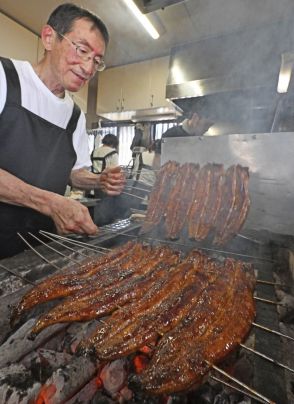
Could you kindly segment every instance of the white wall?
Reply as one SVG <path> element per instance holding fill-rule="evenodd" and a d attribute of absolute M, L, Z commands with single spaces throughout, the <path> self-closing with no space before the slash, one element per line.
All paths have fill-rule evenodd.
<path fill-rule="evenodd" d="M 38 56 L 38 38 L 37 36 L 4 15 L 0 13 L 0 52 L 1 56 L 17 59 L 30 61 L 32 63 L 36 63 Z"/>

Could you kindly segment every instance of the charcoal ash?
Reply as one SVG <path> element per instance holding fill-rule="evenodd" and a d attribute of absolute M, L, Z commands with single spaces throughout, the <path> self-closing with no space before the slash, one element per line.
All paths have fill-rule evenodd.
<path fill-rule="evenodd" d="M 0 347 L 0 366 L 4 366 L 10 363 L 14 363 L 18 361 L 27 354 L 33 350 L 43 345 L 47 340 L 51 339 L 54 335 L 62 330 L 66 326 L 63 324 L 58 324 L 48 328 L 38 335 L 38 337 L 33 341 L 29 340 L 28 336 L 34 323 L 35 323 L 35 319 L 31 319 L 21 327 L 3 343 Z"/>
<path fill-rule="evenodd" d="M 93 404 L 97 402 L 98 400 L 98 396 L 102 397 L 100 398 L 105 397 L 101 392 L 97 392 L 97 382 L 96 378 L 94 378 L 88 383 L 76 394 L 70 399 L 65 403 L 68 404 L 75 404 L 92 403 L 93 401 Z"/>
<path fill-rule="evenodd" d="M 100 391 L 97 391 L 93 397 L 89 402 L 89 404 L 117 404 L 117 401 L 113 400 L 112 398 L 107 396 L 104 392 L 99 390 Z M 79 403 L 75 403 L 73 404 L 77 404 Z"/>
<path fill-rule="evenodd" d="M 23 287 L 24 285 L 24 281 L 21 280 L 12 276 L 1 281 L 0 296 L 3 297 L 17 291 Z"/>
<path fill-rule="evenodd" d="M 23 403 L 23 404 L 27 403 L 34 398 L 36 394 L 39 390 L 41 386 L 40 383 L 36 382 L 33 377 L 31 372 L 24 367 L 23 365 L 19 364 L 13 364 L 9 366 L 0 369 L 0 403 L 13 404 L 17 403 L 19 404 Z"/>
<path fill-rule="evenodd" d="M 51 377 L 52 373 L 60 367 L 65 365 L 69 363 L 73 356 L 63 352 L 58 352 L 42 348 L 32 352 L 22 359 L 21 364 L 23 364 L 27 370 L 31 370 L 32 375 L 37 382 L 45 383 L 48 378 Z"/>
<path fill-rule="evenodd" d="M 291 295 L 281 290 L 276 290 L 276 292 L 280 305 L 278 306 L 278 310 L 280 321 L 281 321 L 285 323 L 290 323 L 294 324 L 294 297 Z"/>
<path fill-rule="evenodd" d="M 70 324 L 66 331 L 62 342 L 60 346 L 62 351 L 72 354 L 77 352 L 77 348 L 82 339 L 86 339 L 97 327 L 99 324 L 99 320 L 88 321 L 90 322 L 80 323 L 74 323 Z"/>

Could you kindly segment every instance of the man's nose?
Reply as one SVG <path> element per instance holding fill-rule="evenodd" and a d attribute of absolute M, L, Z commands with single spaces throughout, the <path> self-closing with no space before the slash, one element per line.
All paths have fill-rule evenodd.
<path fill-rule="evenodd" d="M 94 65 L 94 59 L 92 58 L 87 59 L 89 60 L 82 60 L 82 67 L 85 73 L 90 77 L 94 75 L 96 71 Z"/>

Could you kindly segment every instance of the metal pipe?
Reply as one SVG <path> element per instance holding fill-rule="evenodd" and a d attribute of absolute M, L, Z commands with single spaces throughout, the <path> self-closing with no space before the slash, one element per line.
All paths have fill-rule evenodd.
<path fill-rule="evenodd" d="M 240 346 L 245 349 L 256 355 L 261 357 L 266 360 L 291 372 L 294 373 L 294 369 L 291 368 L 283 364 L 278 361 L 271 358 L 266 355 L 251 348 L 241 343 L 240 342 Z"/>

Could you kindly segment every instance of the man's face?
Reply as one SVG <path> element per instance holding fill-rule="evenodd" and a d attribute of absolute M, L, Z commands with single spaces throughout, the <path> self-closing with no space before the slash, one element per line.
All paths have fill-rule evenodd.
<path fill-rule="evenodd" d="M 75 22 L 70 32 L 64 34 L 64 38 L 59 39 L 56 32 L 55 35 L 55 40 L 52 48 L 50 57 L 52 73 L 58 84 L 66 90 L 73 92 L 79 91 L 84 84 L 91 79 L 96 72 L 93 59 L 96 57 L 103 57 L 105 50 L 105 42 L 101 33 L 96 29 L 91 30 L 92 24 L 89 20 L 81 19 Z M 82 52 L 88 52 L 90 57 L 87 58 L 90 60 L 84 60 L 77 53 L 77 46 L 81 47 Z"/>

